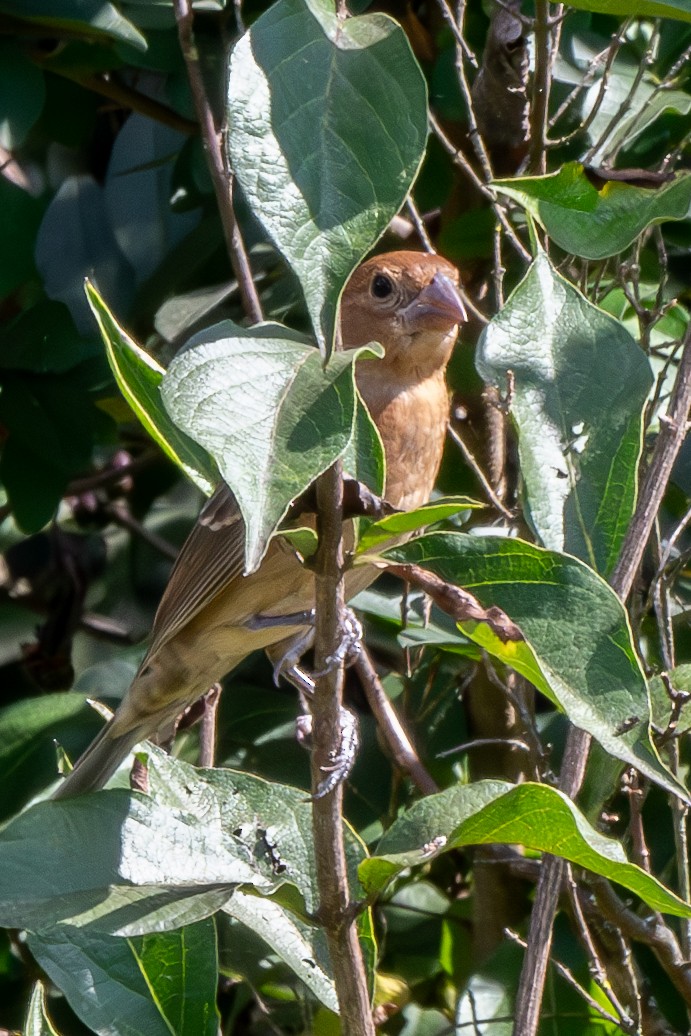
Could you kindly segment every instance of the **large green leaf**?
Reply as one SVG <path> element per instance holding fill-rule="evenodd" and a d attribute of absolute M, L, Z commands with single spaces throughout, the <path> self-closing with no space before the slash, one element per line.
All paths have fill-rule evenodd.
<path fill-rule="evenodd" d="M 48 34 L 52 30 L 90 39 L 107 38 L 130 44 L 138 50 L 146 50 L 147 46 L 145 38 L 129 20 L 125 18 L 109 0 L 0 0 L 0 13 L 31 22 L 43 27 Z"/>
<path fill-rule="evenodd" d="M 617 181 L 608 181 L 599 187 L 590 180 L 579 163 L 564 164 L 557 172 L 538 177 L 527 177 L 493 181 L 494 188 L 519 202 L 544 228 L 550 237 L 567 252 L 591 259 L 600 259 L 619 253 L 629 246 L 647 226 L 669 220 L 687 219 L 691 206 L 691 174 L 680 174 L 671 182 L 653 189 L 640 187 Z"/>
<path fill-rule="evenodd" d="M 597 832 L 567 796 L 547 785 L 528 783 L 517 786 L 504 782 L 489 780 L 450 788 L 417 802 L 390 827 L 379 844 L 377 854 L 360 864 L 360 879 L 371 894 L 376 893 L 402 869 L 427 861 L 443 852 L 465 845 L 494 843 L 519 844 L 531 849 L 551 853 L 619 883 L 636 894 L 654 909 L 682 917 L 691 917 L 691 907 L 641 868 L 628 862 L 621 844 Z"/>
<path fill-rule="evenodd" d="M 70 932 L 131 938 L 195 923 L 222 908 L 265 939 L 290 967 L 303 960 L 296 972 L 328 1006 L 333 1006 L 333 992 L 319 927 L 312 919 L 319 902 L 312 834 L 311 804 L 302 790 L 225 769 L 202 771 L 172 759 L 159 749 L 147 745 L 150 795 L 132 794 L 119 787 L 69 800 L 45 802 L 31 808 L 0 831 L 0 926 L 28 928 L 50 941 L 71 940 Z M 353 899 L 361 895 L 356 870 L 367 851 L 351 829 L 346 830 L 346 854 Z M 372 943 L 371 921 L 366 913 L 360 920 L 365 941 Z M 272 895 L 268 908 L 261 896 Z M 115 780 L 127 780 L 124 771 Z"/>
<path fill-rule="evenodd" d="M 642 410 L 653 379 L 648 361 L 621 323 L 591 304 L 556 272 L 542 252 L 501 311 L 484 330 L 478 346 L 477 366 L 482 377 L 504 389 L 509 371 L 513 371 L 514 387 L 511 410 L 518 427 L 521 465 L 530 519 L 544 546 L 573 553 L 605 575 L 613 568 L 635 504 L 637 467 L 641 446 Z"/>
<path fill-rule="evenodd" d="M 629 17 L 670 18 L 691 22 L 691 5 L 688 0 L 569 0 L 569 6 L 583 10 L 612 15 L 621 15 Z"/>
<path fill-rule="evenodd" d="M 483 624 L 464 623 L 461 630 L 494 656 L 523 675 L 560 705 L 573 723 L 591 734 L 611 755 L 636 768 L 667 789 L 688 799 L 688 794 L 662 764 L 649 737 L 649 707 L 646 683 L 634 650 L 626 612 L 611 588 L 586 565 L 574 558 L 541 549 L 521 540 L 473 536 L 457 533 L 433 533 L 386 552 L 385 556 L 395 561 L 418 563 L 446 580 L 472 592 L 484 606 L 497 605 L 521 628 L 526 640 L 503 643 Z"/>
<path fill-rule="evenodd" d="M 424 80 L 401 27 L 385 15 L 376 14 L 340 20 L 331 0 L 277 0 L 237 43 L 231 57 L 228 93 L 228 147 L 231 165 L 251 206 L 300 279 L 320 347 L 330 353 L 336 322 L 339 295 L 350 273 L 383 232 L 404 201 L 423 156 L 427 131 L 426 98 Z"/>
<path fill-rule="evenodd" d="M 188 437 L 171 421 L 161 400 L 160 387 L 164 372 L 163 368 L 131 338 L 117 322 L 104 301 L 93 285 L 87 282 L 85 289 L 88 301 L 99 326 L 113 373 L 125 398 L 147 431 L 173 461 L 206 493 L 210 494 L 218 479 L 213 463 L 204 450 Z"/>
<path fill-rule="evenodd" d="M 212 454 L 223 477 L 237 498 L 246 525 L 246 571 L 257 569 L 269 540 L 293 500 L 346 450 L 355 430 L 357 402 L 352 364 L 363 350 L 351 350 L 335 353 L 325 368 L 320 353 L 289 328 L 269 323 L 248 330 L 227 320 L 194 336 L 171 364 L 161 386 L 162 398 L 176 424 Z"/>
<path fill-rule="evenodd" d="M 30 934 L 28 940 L 31 952 L 85 1024 L 100 1036 L 199 1036 L 217 1036 L 218 1014 L 216 1006 L 217 966 L 215 927 L 212 919 L 206 919 L 171 932 L 157 933 L 131 938 L 102 935 L 67 926 L 59 926 L 40 935 Z"/>

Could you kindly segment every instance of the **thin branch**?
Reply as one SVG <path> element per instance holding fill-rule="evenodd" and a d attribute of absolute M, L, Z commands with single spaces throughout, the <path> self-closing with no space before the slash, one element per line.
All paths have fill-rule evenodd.
<path fill-rule="evenodd" d="M 355 667 L 362 684 L 366 697 L 379 728 L 399 768 L 411 778 L 421 792 L 426 795 L 439 791 L 438 786 L 423 765 L 396 712 L 382 685 L 371 659 L 363 645 L 355 661 Z"/>
<path fill-rule="evenodd" d="M 31 58 L 36 62 L 55 75 L 73 82 L 87 90 L 111 100 L 119 107 L 129 111 L 137 112 L 159 123 L 189 136 L 196 134 L 199 128 L 195 122 L 181 115 L 170 107 L 122 82 L 112 73 L 91 74 L 75 69 L 55 65 L 46 57 L 35 51 Z"/>
<path fill-rule="evenodd" d="M 530 115 L 530 148 L 529 165 L 531 172 L 543 175 L 546 171 L 546 147 L 551 69 L 553 60 L 551 31 L 548 23 L 549 15 L 549 0 L 536 0 L 534 32 L 535 40 L 535 67 Z"/>
<path fill-rule="evenodd" d="M 514 522 L 515 514 L 506 507 L 494 491 L 478 462 L 457 431 L 456 431 L 450 423 L 447 429 L 448 433 L 461 452 L 466 463 L 478 480 L 492 506 L 496 508 L 508 522 Z"/>
<path fill-rule="evenodd" d="M 666 489 L 674 462 L 686 434 L 686 424 L 691 402 L 691 325 L 684 338 L 684 348 L 667 416 L 663 419 L 651 462 L 642 482 L 636 510 L 627 532 L 617 565 L 610 579 L 611 586 L 624 602 L 628 597 Z M 535 1036 L 537 1028 L 551 946 L 553 924 L 559 896 L 566 872 L 565 860 L 546 855 L 537 888 L 531 919 L 527 950 L 520 978 L 514 1032 L 518 1036 Z M 590 734 L 572 726 L 567 739 L 560 783 L 561 790 L 571 798 L 575 798 L 582 785 L 591 741 Z"/>
<path fill-rule="evenodd" d="M 580 84 L 571 92 L 549 121 L 550 128 L 556 124 L 583 90 L 590 86 L 595 78 L 598 65 L 606 54 L 606 59 L 597 95 L 592 106 L 584 120 L 571 132 L 558 139 L 551 139 L 546 142 L 548 147 L 562 146 L 575 137 L 587 131 L 595 119 L 602 105 L 608 86 L 610 73 L 615 59 L 623 43 L 633 18 L 628 18 L 622 24 L 619 29 L 612 37 L 609 47 L 594 57 Z"/>
<path fill-rule="evenodd" d="M 244 311 L 253 324 L 263 320 L 262 310 L 241 233 L 234 213 L 232 201 L 232 176 L 225 163 L 221 143 L 221 133 L 216 124 L 206 92 L 199 61 L 199 54 L 194 36 L 191 0 L 173 0 L 181 48 L 185 61 L 196 113 L 200 124 L 203 142 L 206 152 L 231 265 L 238 284 Z"/>
<path fill-rule="evenodd" d="M 179 550 L 165 539 L 146 527 L 134 517 L 128 507 L 120 502 L 111 502 L 104 507 L 103 512 L 115 523 L 143 541 L 165 557 L 173 561 L 177 558 Z"/>
<path fill-rule="evenodd" d="M 502 207 L 489 187 L 478 176 L 461 150 L 457 149 L 432 114 L 430 112 L 429 117 L 430 126 L 444 148 L 454 161 L 483 196 L 490 202 L 497 218 L 506 232 L 508 238 L 522 259 L 528 263 L 532 262 L 532 256 L 520 240 L 510 223 Z"/>
<path fill-rule="evenodd" d="M 579 995 L 592 1011 L 611 1023 L 621 1027 L 623 1032 L 632 1034 L 636 1031 L 629 1025 L 625 1027 L 623 1019 L 614 1016 L 603 1008 L 601 1004 L 594 1000 L 580 983 L 576 979 L 568 968 L 556 959 L 551 960 L 552 965 L 562 977 Z M 506 929 L 505 933 L 509 939 L 526 950 L 526 942 L 510 929 Z"/>
<path fill-rule="evenodd" d="M 312 786 L 315 794 L 340 751 L 343 686 L 343 664 L 333 662 L 339 657 L 343 638 L 344 598 L 342 525 L 343 513 L 343 483 L 341 466 L 339 462 L 319 477 L 316 488 L 318 511 L 317 519 L 319 543 L 315 566 L 316 612 L 315 635 L 315 664 L 318 674 L 311 703 L 313 748 L 312 757 Z M 374 1036 L 374 1027 L 361 948 L 359 944 L 354 905 L 350 898 L 343 833 L 343 787 L 340 782 L 327 794 L 313 799 L 312 817 L 316 870 L 320 901 L 318 914 L 326 935 L 339 1005 L 343 1032 L 355 1036 Z"/>
<path fill-rule="evenodd" d="M 410 193 L 405 204 L 416 232 L 425 250 L 430 253 L 435 253 L 436 250 L 428 234 L 422 217 Z"/>

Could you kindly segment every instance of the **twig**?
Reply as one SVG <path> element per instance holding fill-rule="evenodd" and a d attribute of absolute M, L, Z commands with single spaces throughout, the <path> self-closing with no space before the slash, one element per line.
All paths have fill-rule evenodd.
<path fill-rule="evenodd" d="M 616 566 L 610 580 L 611 585 L 623 600 L 627 598 L 632 586 L 669 480 L 676 457 L 686 436 L 688 415 L 691 404 L 691 324 L 684 337 L 683 350 L 667 415 L 660 418 L 660 430 L 651 461 L 640 488 L 638 505 L 628 531 Z"/>
<path fill-rule="evenodd" d="M 383 687 L 369 655 L 362 645 L 355 663 L 355 668 L 360 678 L 366 697 L 379 728 L 397 764 L 403 772 L 409 776 L 423 794 L 432 794 L 440 790 L 436 783 L 422 764 L 394 708 Z"/>
<path fill-rule="evenodd" d="M 582 910 L 578 887 L 573 876 L 571 864 L 567 869 L 567 887 L 569 899 L 579 933 L 589 959 L 589 969 L 594 980 L 611 1003 L 618 1016 L 623 1020 L 630 1021 L 623 1005 L 616 994 L 608 977 L 606 969 L 601 959 Z"/>
<path fill-rule="evenodd" d="M 218 709 L 222 687 L 220 683 L 215 683 L 202 698 L 203 708 L 199 740 L 199 766 L 209 768 L 215 765 L 216 734 Z"/>
<path fill-rule="evenodd" d="M 663 421 L 650 465 L 643 480 L 635 513 L 627 531 L 618 562 L 610 579 L 611 586 L 623 601 L 628 597 L 666 489 L 675 459 L 685 437 L 687 417 L 691 403 L 691 325 L 685 335 L 683 352 L 667 416 Z M 558 899 L 566 871 L 565 861 L 553 856 L 545 856 L 532 912 L 527 950 L 520 978 L 516 1007 L 515 1033 L 521 1036 L 535 1036 L 551 947 L 552 930 Z M 572 726 L 567 739 L 560 783 L 561 790 L 574 799 L 582 784 L 591 741 L 590 734 Z"/>
<path fill-rule="evenodd" d="M 596 154 L 601 150 L 617 126 L 622 125 L 624 119 L 630 110 L 635 96 L 642 81 L 646 71 L 653 62 L 653 56 L 659 42 L 660 28 L 659 20 L 655 25 L 645 57 L 639 62 L 636 73 L 626 96 L 616 112 L 609 121 L 597 141 L 592 144 L 582 159 L 583 165 L 588 165 Z M 612 165 L 624 139 L 620 143 L 609 155 L 610 164 Z"/>
<path fill-rule="evenodd" d="M 436 605 L 458 622 L 476 621 L 487 624 L 494 634 L 504 643 L 524 640 L 523 634 L 515 623 L 498 607 L 484 608 L 472 594 L 446 581 L 420 566 L 413 564 L 382 561 L 375 564 L 407 581 L 430 596 Z"/>
<path fill-rule="evenodd" d="M 549 122 L 550 127 L 554 126 L 563 115 L 583 89 L 587 88 L 594 79 L 598 65 L 606 53 L 606 59 L 597 96 L 585 119 L 580 123 L 576 129 L 558 139 L 551 139 L 546 142 L 548 147 L 563 146 L 576 136 L 580 135 L 589 129 L 600 109 L 605 96 L 612 67 L 633 19 L 628 17 L 622 24 L 619 29 L 612 37 L 609 47 L 594 57 L 582 81 L 566 99 Z"/>
<path fill-rule="evenodd" d="M 255 324 L 264 318 L 241 233 L 234 214 L 232 202 L 232 176 L 225 164 L 221 142 L 221 134 L 216 124 L 206 92 L 199 62 L 199 56 L 193 30 L 193 13 L 190 0 L 173 0 L 181 48 L 185 62 L 196 113 L 201 127 L 202 139 L 206 152 L 229 256 L 234 274 L 238 282 L 243 308 L 248 318 Z"/>
<path fill-rule="evenodd" d="M 657 916 L 649 917 L 642 917 L 627 907 L 614 890 L 608 881 L 596 875 L 590 875 L 590 885 L 595 893 L 598 908 L 605 918 L 627 937 L 649 946 L 686 1004 L 691 1006 L 691 970 L 688 960 L 682 952 L 672 929 Z"/>
<path fill-rule="evenodd" d="M 573 988 L 589 1007 L 593 1011 L 609 1022 L 622 1028 L 624 1033 L 634 1033 L 635 1031 L 630 1025 L 625 1027 L 623 1018 L 614 1016 L 603 1008 L 601 1004 L 594 1000 L 579 982 L 575 978 L 569 969 L 559 961 L 552 959 L 552 965 L 567 983 Z M 511 941 L 526 949 L 526 942 L 510 929 L 506 929 L 505 934 Z"/>
<path fill-rule="evenodd" d="M 533 260 L 529 252 L 523 245 L 509 221 L 502 207 L 491 190 L 480 178 L 475 172 L 463 152 L 456 148 L 432 114 L 430 112 L 429 119 L 430 126 L 444 148 L 481 194 L 490 202 L 497 218 L 500 222 L 513 246 L 523 260 L 529 263 Z"/>
<path fill-rule="evenodd" d="M 530 118 L 530 145 L 529 166 L 532 173 L 541 174 L 546 173 L 546 144 L 548 124 L 549 91 L 552 61 L 552 41 L 550 27 L 548 23 L 549 13 L 549 0 L 536 0 L 534 29 L 535 41 L 535 67 Z"/>
<path fill-rule="evenodd" d="M 127 530 L 167 558 L 173 561 L 177 558 L 179 552 L 177 548 L 162 537 L 147 528 L 133 516 L 128 507 L 120 502 L 112 502 L 104 507 L 104 513 L 116 524 Z"/>
<path fill-rule="evenodd" d="M 344 595 L 342 526 L 343 510 L 343 484 L 341 466 L 338 462 L 317 480 L 318 527 L 319 545 L 315 565 L 316 611 L 315 638 L 315 664 L 318 674 L 311 706 L 313 751 L 312 756 L 312 787 L 316 793 L 340 746 L 343 682 L 343 664 L 334 665 L 333 659 L 338 657 L 343 635 Z M 312 818 L 317 878 L 320 899 L 319 916 L 325 930 L 340 1010 L 342 1031 L 349 1036 L 375 1036 L 362 953 L 358 939 L 354 907 L 350 897 L 343 834 L 343 788 L 339 783 L 330 793 L 313 800 Z"/>
<path fill-rule="evenodd" d="M 482 487 L 490 502 L 509 522 L 513 522 L 515 516 L 503 503 L 494 491 L 478 462 L 457 431 L 449 423 L 448 433 L 461 452 L 466 463 L 470 468 Z"/>
<path fill-rule="evenodd" d="M 410 193 L 405 204 L 416 232 L 425 250 L 430 253 L 435 253 L 436 250 L 428 234 L 422 217 Z"/>
<path fill-rule="evenodd" d="M 139 113 L 163 125 L 190 136 L 198 132 L 197 124 L 154 98 L 142 93 L 122 82 L 112 75 L 98 74 L 89 74 L 78 70 L 56 65 L 48 58 L 35 51 L 31 58 L 36 62 L 55 75 L 76 83 L 85 89 L 111 100 L 121 108 Z"/>
<path fill-rule="evenodd" d="M 493 179 L 493 171 L 488 153 L 478 127 L 472 96 L 465 70 L 464 58 L 467 48 L 463 34 L 463 28 L 465 12 L 465 0 L 457 0 L 456 23 L 457 30 L 454 34 L 456 38 L 456 67 L 460 88 L 466 104 L 468 120 L 468 136 L 487 183 Z"/>

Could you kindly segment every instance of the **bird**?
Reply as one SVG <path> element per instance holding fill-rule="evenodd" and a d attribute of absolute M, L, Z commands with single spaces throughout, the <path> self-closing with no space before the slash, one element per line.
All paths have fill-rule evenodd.
<path fill-rule="evenodd" d="M 273 660 L 292 657 L 297 646 L 309 641 L 315 592 L 313 575 L 286 538 L 274 537 L 258 570 L 244 576 L 244 526 L 236 500 L 223 483 L 205 504 L 173 567 L 154 620 L 150 644 L 140 668 L 117 710 L 55 791 L 57 799 L 101 789 L 137 743 L 171 727 L 177 716 L 232 670 L 251 652 L 264 648 Z M 447 259 L 429 252 L 395 251 L 370 257 L 354 271 L 344 290 L 340 310 L 340 329 L 343 348 L 354 348 L 376 341 L 384 347 L 383 358 L 359 358 L 356 367 L 356 387 L 380 433 L 386 458 L 384 500 L 396 510 L 409 510 L 428 502 L 441 462 L 449 413 L 445 372 L 461 325 L 466 319 L 457 270 Z M 374 566 L 358 566 L 346 572 L 346 595 L 349 599 L 377 578 Z"/>

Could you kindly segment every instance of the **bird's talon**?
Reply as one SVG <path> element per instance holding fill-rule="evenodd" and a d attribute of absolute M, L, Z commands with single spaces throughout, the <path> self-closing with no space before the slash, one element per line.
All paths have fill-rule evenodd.
<path fill-rule="evenodd" d="M 357 716 L 351 711 L 342 707 L 340 715 L 340 743 L 337 751 L 332 753 L 332 760 L 328 766 L 320 767 L 326 775 L 319 783 L 311 799 L 317 800 L 325 797 L 348 778 L 353 768 L 357 755 L 359 744 L 359 732 Z"/>

